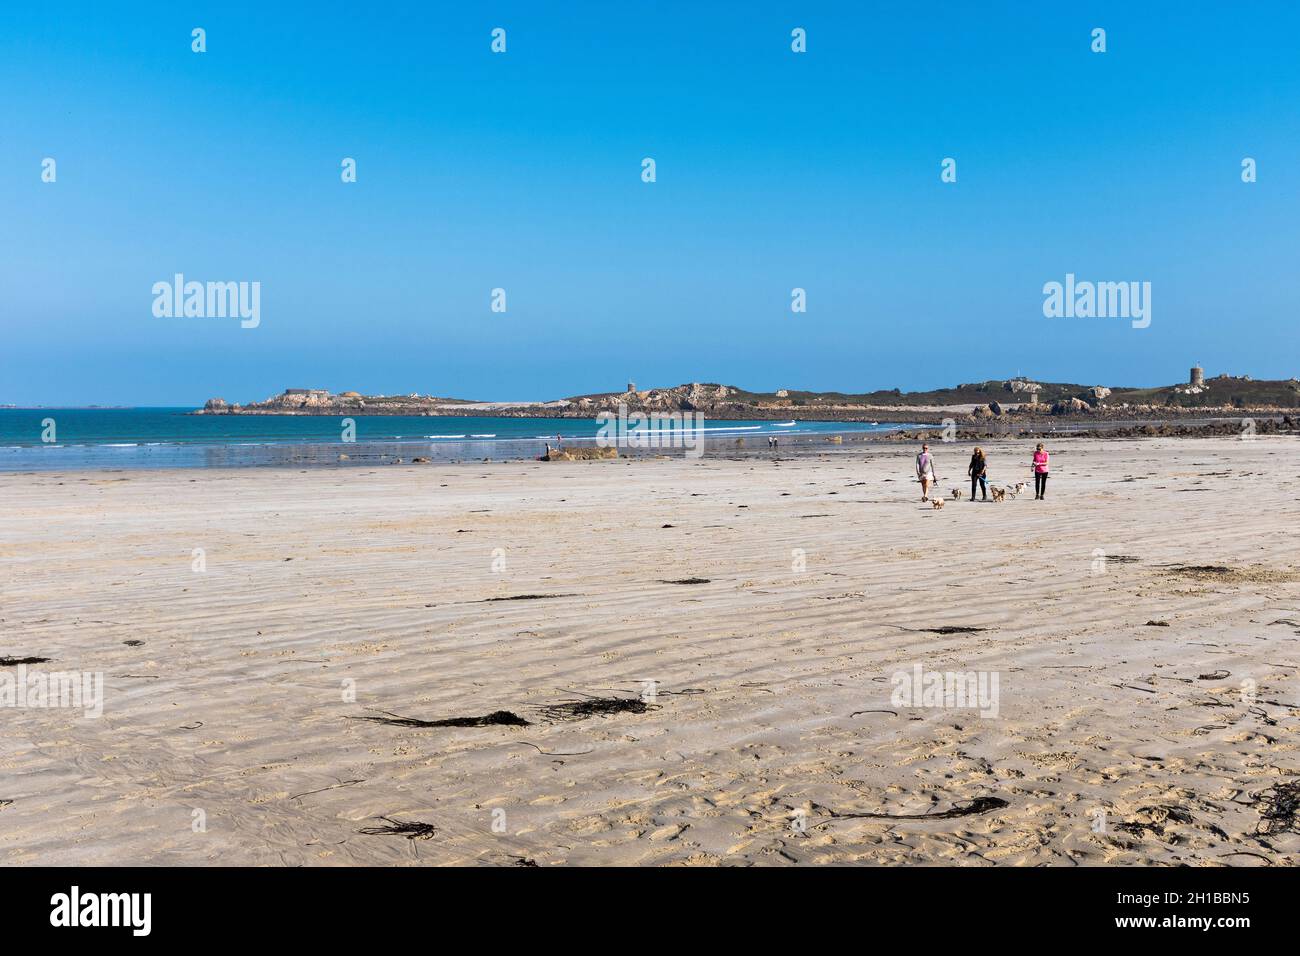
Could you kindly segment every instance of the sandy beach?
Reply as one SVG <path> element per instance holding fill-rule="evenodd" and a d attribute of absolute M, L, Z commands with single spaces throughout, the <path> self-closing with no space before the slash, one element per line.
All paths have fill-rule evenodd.
<path fill-rule="evenodd" d="M 1294 438 L 1061 441 L 1046 499 L 922 506 L 909 446 L 864 443 L 821 458 L 399 465 L 369 469 L 250 469 L 0 475 L 0 658 L 49 658 L 29 669 L 103 673 L 103 716 L 65 708 L 0 708 L 0 861 L 6 864 L 482 864 L 666 864 L 1263 865 L 1300 863 L 1300 835 L 1284 801 L 1299 779 L 1297 666 L 1300 661 L 1300 479 Z M 899 705 L 893 675 L 922 670 L 997 675 L 996 716 L 968 707 Z M 991 448 L 990 476 L 1000 485 L 1026 478 L 1029 444 Z M 970 445 L 936 445 L 941 490 L 963 487 Z M 503 713 L 515 725 L 421 726 L 360 718 L 448 721 Z M 391 833 L 384 828 L 417 822 L 433 830 Z"/>

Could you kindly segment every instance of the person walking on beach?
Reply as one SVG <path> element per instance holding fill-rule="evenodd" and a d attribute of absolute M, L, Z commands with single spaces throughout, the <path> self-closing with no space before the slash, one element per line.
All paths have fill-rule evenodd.
<path fill-rule="evenodd" d="M 970 501 L 974 503 L 977 484 L 982 492 L 982 500 L 988 501 L 988 490 L 986 474 L 987 469 L 985 455 L 980 447 L 975 447 L 970 464 L 968 468 L 968 473 L 971 479 L 971 486 Z"/>
<path fill-rule="evenodd" d="M 933 459 L 930 453 L 928 444 L 923 444 L 921 452 L 916 459 L 916 473 L 921 484 L 923 493 L 922 502 L 929 500 L 930 488 L 937 480 Z"/>
<path fill-rule="evenodd" d="M 1044 500 L 1046 487 L 1049 471 L 1049 455 L 1040 441 L 1037 446 L 1032 458 L 1032 466 L 1035 482 L 1035 500 Z"/>

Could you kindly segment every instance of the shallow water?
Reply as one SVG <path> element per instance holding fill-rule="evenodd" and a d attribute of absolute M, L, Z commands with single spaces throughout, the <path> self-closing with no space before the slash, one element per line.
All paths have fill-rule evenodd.
<path fill-rule="evenodd" d="M 0 409 L 0 471 L 35 471 L 90 468 L 242 467 L 376 464 L 422 456 L 437 460 L 533 458 L 545 452 L 546 445 L 595 443 L 602 424 L 595 419 L 432 416 L 194 415 L 189 408 L 82 409 Z M 710 449 L 739 438 L 763 442 L 770 436 L 808 436 L 897 430 L 905 425 L 833 422 L 707 421 L 701 426 L 654 432 L 641 429 L 635 433 L 653 444 L 645 449 L 679 454 L 700 442 Z"/>

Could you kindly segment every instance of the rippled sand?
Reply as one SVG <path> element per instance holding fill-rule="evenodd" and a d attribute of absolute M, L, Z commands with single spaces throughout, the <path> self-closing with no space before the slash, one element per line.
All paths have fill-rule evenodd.
<path fill-rule="evenodd" d="M 52 658 L 39 668 L 104 673 L 106 700 L 99 720 L 65 709 L 0 709 L 0 861 L 10 864 L 518 864 L 721 864 L 860 863 L 1296 865 L 1300 841 L 1286 819 L 1266 819 L 1267 798 L 1299 780 L 1297 663 L 1300 659 L 1300 448 L 1292 438 L 1062 442 L 1054 451 L 1049 500 L 922 507 L 910 473 L 913 448 L 880 444 L 794 461 L 667 460 L 396 466 L 366 470 L 268 470 L 0 475 L 0 656 Z M 997 717 L 959 708 L 898 706 L 890 676 L 917 666 L 998 675 Z M 504 711 L 529 726 L 411 727 L 349 718 L 390 715 L 429 721 Z M 1022 478 L 1029 445 L 992 447 L 990 474 L 1004 483 Z M 545 708 L 594 696 L 640 700 L 606 715 L 564 715 Z M 962 475 L 970 446 L 938 446 L 941 475 Z M 432 824 L 422 835 L 382 832 L 394 822 Z"/>

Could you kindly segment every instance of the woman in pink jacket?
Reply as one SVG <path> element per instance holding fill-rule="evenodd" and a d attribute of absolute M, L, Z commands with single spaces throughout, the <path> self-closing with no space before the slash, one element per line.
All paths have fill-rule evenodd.
<path fill-rule="evenodd" d="M 1044 448 L 1044 444 L 1039 442 L 1032 458 L 1032 466 L 1035 482 L 1035 500 L 1044 500 L 1046 487 L 1049 471 L 1049 456 Z"/>

